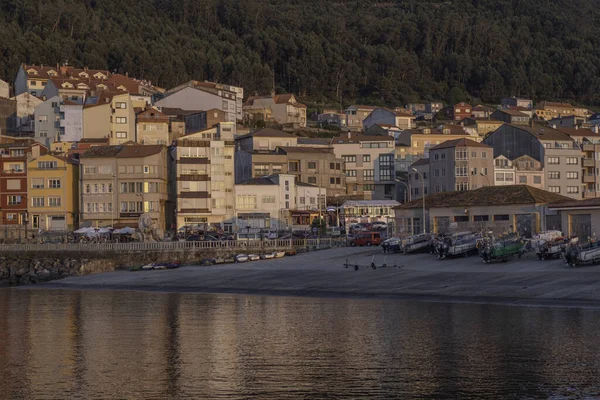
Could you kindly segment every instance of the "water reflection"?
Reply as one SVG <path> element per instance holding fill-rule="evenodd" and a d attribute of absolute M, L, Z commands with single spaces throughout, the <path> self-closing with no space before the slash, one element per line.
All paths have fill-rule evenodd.
<path fill-rule="evenodd" d="M 600 311 L 457 304 L 413 303 L 396 301 L 216 295 L 168 294 L 133 292 L 79 292 L 7 290 L 0 290 L 0 398 L 127 398 L 131 399 L 198 398 L 257 398 L 278 399 L 304 397 L 321 398 L 467 398 L 600 396 Z"/>

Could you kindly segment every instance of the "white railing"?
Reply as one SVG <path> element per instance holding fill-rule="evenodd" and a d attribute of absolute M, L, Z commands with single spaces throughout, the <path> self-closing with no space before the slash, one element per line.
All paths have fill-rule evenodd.
<path fill-rule="evenodd" d="M 307 248 L 311 249 L 316 248 L 341 247 L 346 245 L 346 238 L 324 238 L 322 239 L 267 240 L 233 241 L 194 241 L 127 243 L 90 243 L 56 244 L 51 243 L 41 244 L 0 244 L 0 252 L 41 252 L 45 251 L 92 252 L 148 251 L 155 250 L 161 251 L 170 250 L 203 249 L 223 249 L 240 251 L 281 250 L 286 250 Z"/>

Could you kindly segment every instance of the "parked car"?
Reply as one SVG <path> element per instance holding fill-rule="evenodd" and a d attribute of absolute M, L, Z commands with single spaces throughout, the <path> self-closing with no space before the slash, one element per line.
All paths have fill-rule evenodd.
<path fill-rule="evenodd" d="M 262 233 L 262 237 L 266 240 L 274 240 L 278 238 L 278 232 L 276 231 L 270 231 Z"/>
<path fill-rule="evenodd" d="M 259 240 L 261 240 L 261 234 L 259 233 L 238 233 L 237 236 L 237 240 L 240 241 Z"/>
<path fill-rule="evenodd" d="M 377 221 L 372 224 L 373 229 L 379 231 L 387 230 L 387 228 L 388 226 L 386 222 L 381 221 Z"/>
<path fill-rule="evenodd" d="M 357 246 L 370 246 L 374 245 L 376 246 L 380 245 L 381 241 L 381 234 L 378 232 L 362 232 L 355 235 L 353 239 L 350 240 L 350 244 L 352 247 Z"/>
<path fill-rule="evenodd" d="M 186 238 L 186 241 L 200 241 L 201 239 L 200 235 L 191 235 Z"/>

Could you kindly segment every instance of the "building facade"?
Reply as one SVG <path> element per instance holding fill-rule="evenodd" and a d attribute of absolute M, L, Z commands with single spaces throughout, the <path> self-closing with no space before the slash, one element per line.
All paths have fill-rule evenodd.
<path fill-rule="evenodd" d="M 345 110 L 346 118 L 346 125 L 349 130 L 354 132 L 363 130 L 363 122 L 371 113 L 374 110 L 379 107 L 374 106 L 360 105 L 351 105 Z"/>
<path fill-rule="evenodd" d="M 169 199 L 167 183 L 168 182 L 167 147 L 159 145 L 133 145 L 99 146 L 92 147 L 80 156 L 80 207 L 81 221 L 89 226 L 108 227 L 136 227 L 141 213 L 148 213 L 159 230 L 164 231 L 173 219 L 166 211 Z"/>
<path fill-rule="evenodd" d="M 395 127 L 399 129 L 412 129 L 415 125 L 415 116 L 405 110 L 392 110 L 381 107 L 377 107 L 363 120 L 363 128 L 365 131 L 374 125 L 385 125 Z"/>
<path fill-rule="evenodd" d="M 31 159 L 28 163 L 27 171 L 27 185 L 29 208 L 29 227 L 33 229 L 39 229 L 43 231 L 71 231 L 77 229 L 79 214 L 79 166 L 77 161 L 59 155 L 45 154 Z"/>
<path fill-rule="evenodd" d="M 234 231 L 235 223 L 234 169 L 235 129 L 235 122 L 224 122 L 200 132 L 184 136 L 176 140 L 175 145 L 171 149 L 171 157 L 174 164 L 171 170 L 172 193 L 176 194 L 176 227 L 200 225 L 215 227 L 230 232 Z"/>
<path fill-rule="evenodd" d="M 136 119 L 136 142 L 141 144 L 160 145 L 171 145 L 171 136 L 169 130 L 169 117 L 163 114 L 159 111 L 153 108 L 149 108 L 137 114 Z"/>
<path fill-rule="evenodd" d="M 60 112 L 60 97 L 55 96 L 38 105 L 35 110 L 35 140 L 47 147 L 52 143 L 60 140 L 61 134 L 61 130 L 60 123 L 61 119 Z"/>
<path fill-rule="evenodd" d="M 130 94 L 121 92 L 102 92 L 97 96 L 91 97 L 87 99 L 83 109 L 83 138 L 106 138 L 108 137 L 111 145 L 117 145 L 136 140 L 136 117 Z"/>
<path fill-rule="evenodd" d="M 358 199 L 369 200 L 392 200 L 395 196 L 395 142 L 393 137 L 387 136 L 371 136 L 348 133 L 348 134 L 333 138 L 331 143 L 336 156 L 342 159 L 345 170 L 346 182 L 346 194 L 353 196 Z"/>
<path fill-rule="evenodd" d="M 307 106 L 299 102 L 293 94 L 273 94 L 269 96 L 253 96 L 249 97 L 244 105 L 244 111 L 245 119 L 249 121 L 256 121 L 258 120 L 267 121 L 271 120 L 284 125 L 289 125 L 302 127 L 306 127 L 307 120 L 306 115 Z"/>

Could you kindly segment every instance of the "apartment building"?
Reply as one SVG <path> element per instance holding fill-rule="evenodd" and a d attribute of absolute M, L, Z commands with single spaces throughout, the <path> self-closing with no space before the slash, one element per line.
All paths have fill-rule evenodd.
<path fill-rule="evenodd" d="M 166 91 L 163 98 L 155 102 L 156 107 L 179 108 L 186 110 L 208 110 L 215 109 L 222 110 L 225 114 L 225 122 L 235 122 L 243 118 L 242 104 L 243 92 L 243 88 L 228 85 L 224 85 L 211 82 L 204 82 L 192 80 Z"/>
<path fill-rule="evenodd" d="M 277 174 L 267 176 L 257 177 L 235 185 L 236 203 L 237 214 L 236 219 L 236 224 L 238 231 L 243 231 L 248 228 L 252 230 L 263 229 L 276 229 L 281 230 L 291 228 L 291 219 L 293 210 L 317 210 L 319 206 L 319 198 L 324 198 L 327 194 L 326 189 L 298 181 L 295 175 L 289 174 Z"/>
<path fill-rule="evenodd" d="M 371 113 L 374 110 L 379 107 L 374 106 L 362 105 L 351 105 L 345 110 L 346 118 L 346 125 L 349 130 L 354 132 L 363 130 L 363 122 Z"/>
<path fill-rule="evenodd" d="M 509 160 L 507 157 L 503 156 L 496 157 L 494 161 L 494 185 L 498 186 L 520 184 L 525 184 L 537 188 L 544 189 L 544 170 L 541 162 L 527 155 L 524 155 L 513 160 Z"/>
<path fill-rule="evenodd" d="M 244 104 L 244 115 L 246 120 L 250 122 L 255 121 L 274 121 L 280 124 L 302 127 L 306 127 L 306 114 L 307 106 L 299 102 L 293 94 L 272 94 L 268 96 L 250 96 Z"/>
<path fill-rule="evenodd" d="M 404 130 L 397 136 L 396 141 L 398 144 L 406 146 L 406 154 L 417 158 L 428 157 L 430 148 L 446 141 L 464 138 L 475 140 L 474 136 L 470 135 L 459 125 L 445 125 L 435 128 L 428 127 L 420 129 L 416 129 Z"/>
<path fill-rule="evenodd" d="M 153 108 L 148 108 L 143 111 L 139 112 L 136 117 L 136 141 L 141 144 L 158 145 L 170 145 L 172 140 L 169 130 L 169 118 L 168 116 Z"/>
<path fill-rule="evenodd" d="M 55 141 L 59 141 L 61 136 L 61 130 L 60 123 L 61 119 L 60 108 L 60 99 L 57 95 L 39 104 L 35 109 L 34 117 L 35 123 L 35 140 L 47 147 Z"/>
<path fill-rule="evenodd" d="M 28 219 L 27 174 L 28 157 L 37 157 L 47 153 L 47 148 L 37 143 L 31 139 L 25 139 L 0 144 L 0 210 L 1 214 L 0 225 L 24 225 Z"/>
<path fill-rule="evenodd" d="M 35 96 L 41 96 L 48 82 L 52 78 L 65 77 L 78 77 L 83 79 L 92 78 L 100 80 L 108 79 L 110 73 L 105 70 L 98 70 L 78 69 L 67 65 L 59 66 L 42 66 L 28 65 L 22 64 L 18 70 L 14 85 L 15 89 L 15 95 L 27 92 Z"/>
<path fill-rule="evenodd" d="M 392 110 L 381 107 L 377 107 L 363 120 L 363 127 L 365 131 L 375 125 L 380 125 L 394 127 L 401 129 L 412 129 L 415 125 L 415 116 L 411 113 L 403 109 L 398 109 Z"/>
<path fill-rule="evenodd" d="M 453 109 L 453 117 L 454 121 L 458 122 L 465 118 L 470 117 L 471 117 L 472 113 L 472 106 L 469 104 L 464 102 L 460 102 L 460 103 L 454 105 L 452 111 Z"/>
<path fill-rule="evenodd" d="M 582 198 L 582 151 L 578 144 L 568 135 L 553 128 L 537 126 L 533 127 L 510 125 L 505 124 L 490 134 L 484 139 L 483 143 L 493 147 L 494 151 L 494 158 L 504 156 L 510 160 L 514 160 L 522 156 L 527 155 L 539 162 L 544 171 L 545 190 L 576 199 Z"/>
<path fill-rule="evenodd" d="M 407 173 L 408 187 L 409 189 L 407 201 L 411 201 L 430 194 L 430 158 L 421 158 L 411 164 Z M 442 190 L 447 189 L 447 186 L 442 186 Z"/>
<path fill-rule="evenodd" d="M 446 191 L 463 191 L 476 189 L 483 186 L 493 184 L 493 178 L 494 165 L 493 150 L 490 146 L 464 138 L 445 142 L 430 149 L 429 174 L 430 193 L 434 194 Z"/>
<path fill-rule="evenodd" d="M 369 136 L 350 133 L 333 138 L 331 142 L 335 155 L 343 160 L 346 178 L 346 194 L 365 200 L 389 200 L 394 198 L 395 194 L 395 142 L 393 137 L 387 136 Z"/>
<path fill-rule="evenodd" d="M 330 127 L 332 126 L 340 128 L 346 128 L 346 114 L 342 113 L 335 110 L 323 110 L 323 113 L 318 114 L 317 119 L 320 126 Z"/>
<path fill-rule="evenodd" d="M 492 113 L 491 116 L 493 119 L 501 121 L 508 124 L 517 125 L 528 125 L 530 121 L 530 116 L 522 112 L 516 110 L 506 109 L 503 110 L 498 110 Z"/>
<path fill-rule="evenodd" d="M 192 112 L 184 116 L 185 126 L 185 134 L 191 134 L 212 127 L 220 122 L 226 122 L 225 113 L 221 110 L 215 109 L 211 110 Z"/>
<path fill-rule="evenodd" d="M 37 157 L 33 157 L 28 161 L 27 172 L 27 187 L 29 207 L 29 227 L 33 229 L 40 229 L 44 231 L 71 231 L 78 228 L 79 208 L 79 168 L 78 161 L 61 155 L 47 153 Z"/>
<path fill-rule="evenodd" d="M 125 92 L 103 91 L 94 96 L 88 97 L 83 108 L 83 138 L 109 138 L 110 145 L 117 145 L 136 140 L 136 117 L 130 94 Z"/>
<path fill-rule="evenodd" d="M 298 145 L 298 137 L 294 135 L 278 130 L 270 128 L 265 128 L 236 137 L 236 150 L 251 151 L 251 150 L 260 151 L 273 151 L 280 147 L 294 147 Z"/>
<path fill-rule="evenodd" d="M 163 230 L 170 225 L 172 218 L 166 211 L 169 199 L 167 186 L 168 178 L 167 147 L 160 145 L 133 145 L 101 146 L 92 147 L 80 156 L 80 208 L 81 220 L 85 225 L 104 227 L 136 227 L 141 213 L 149 213 L 158 230 Z"/>
<path fill-rule="evenodd" d="M 549 113 L 550 118 L 545 118 L 547 119 L 567 116 L 572 115 L 583 117 L 589 117 L 592 113 L 588 109 L 581 107 L 574 106 L 568 103 L 551 102 L 543 101 L 538 104 L 538 109 L 543 110 Z"/>
<path fill-rule="evenodd" d="M 194 225 L 202 225 L 214 227 L 230 232 L 234 231 L 235 214 L 234 177 L 235 122 L 222 122 L 211 128 L 189 135 L 177 139 L 170 152 L 173 165 L 171 172 L 170 180 L 172 187 L 171 191 L 176 195 L 176 224 L 177 228 Z"/>

